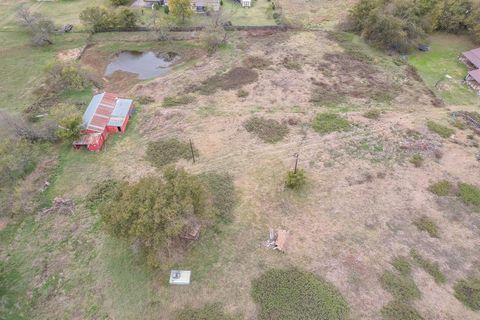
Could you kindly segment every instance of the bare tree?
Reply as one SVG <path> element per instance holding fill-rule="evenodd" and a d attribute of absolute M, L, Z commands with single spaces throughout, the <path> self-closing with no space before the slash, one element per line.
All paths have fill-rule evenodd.
<path fill-rule="evenodd" d="M 43 16 L 39 14 L 32 14 L 28 8 L 22 7 L 17 13 L 17 18 L 20 24 L 29 28 L 31 32 L 32 38 L 32 43 L 37 46 L 41 46 L 48 45 L 53 43 L 52 38 L 53 33 L 55 29 L 54 23 Z"/>
<path fill-rule="evenodd" d="M 224 14 L 223 10 L 216 11 L 209 11 L 208 15 L 210 18 L 208 23 L 205 28 L 205 38 L 204 38 L 207 48 L 208 53 L 211 54 L 215 53 L 219 47 L 227 43 L 229 34 L 225 27 L 232 24 L 230 23 L 231 15 L 228 16 Z"/>
<path fill-rule="evenodd" d="M 173 27 L 174 23 L 168 16 L 159 19 L 158 16 L 158 10 L 152 8 L 152 15 L 151 26 L 155 33 L 159 41 L 165 41 L 169 39 L 170 35 L 170 29 Z"/>

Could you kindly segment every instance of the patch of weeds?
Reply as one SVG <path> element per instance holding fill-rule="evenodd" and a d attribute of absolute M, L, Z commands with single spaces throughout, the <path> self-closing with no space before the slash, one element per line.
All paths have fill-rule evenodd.
<path fill-rule="evenodd" d="M 175 162 L 180 159 L 192 160 L 192 154 L 190 144 L 173 138 L 148 143 L 146 154 L 146 158 L 155 166 L 159 168 L 171 163 Z M 193 147 L 195 156 L 197 157 L 198 153 L 197 149 Z"/>
<path fill-rule="evenodd" d="M 97 208 L 100 204 L 105 202 L 113 197 L 117 191 L 118 181 L 111 179 L 107 179 L 96 184 L 87 196 L 86 199 L 86 207 L 93 211 Z"/>
<path fill-rule="evenodd" d="M 282 61 L 282 65 L 287 69 L 291 70 L 300 71 L 302 70 L 302 68 L 301 64 L 290 57 L 285 57 Z"/>
<path fill-rule="evenodd" d="M 421 294 L 413 279 L 411 277 L 402 275 L 389 271 L 385 271 L 380 278 L 380 281 L 383 288 L 394 296 L 398 300 L 406 303 L 421 296 Z"/>
<path fill-rule="evenodd" d="M 317 88 L 313 90 L 312 95 L 309 101 L 319 106 L 337 105 L 343 103 L 347 100 L 345 96 L 337 93 L 327 86 L 321 83 L 317 83 Z"/>
<path fill-rule="evenodd" d="M 321 134 L 326 134 L 338 131 L 348 131 L 350 128 L 350 122 L 336 114 L 332 113 L 320 113 L 315 116 L 312 124 L 312 128 L 317 132 Z"/>
<path fill-rule="evenodd" d="M 421 167 L 423 165 L 424 161 L 424 159 L 422 155 L 418 154 L 414 154 L 410 159 L 410 162 L 417 168 Z"/>
<path fill-rule="evenodd" d="M 155 99 L 151 96 L 141 95 L 143 96 L 137 96 L 135 99 L 136 102 L 142 105 L 147 105 L 155 102 Z"/>
<path fill-rule="evenodd" d="M 258 318 L 261 320 L 274 319 L 290 320 L 305 319 L 348 319 L 349 315 L 349 306 L 337 289 L 330 283 L 312 273 L 301 271 L 297 269 L 284 270 L 280 269 L 270 269 L 252 282 L 252 298 L 259 306 Z"/>
<path fill-rule="evenodd" d="M 426 272 L 432 276 L 437 284 L 442 284 L 446 282 L 446 277 L 439 267 L 439 263 L 433 262 L 420 255 L 416 250 L 412 249 L 410 253 L 416 264 L 423 268 Z"/>
<path fill-rule="evenodd" d="M 220 75 L 213 76 L 202 82 L 199 86 L 193 87 L 193 91 L 197 91 L 204 95 L 208 95 L 213 94 L 218 90 L 228 90 L 237 89 L 245 85 L 256 82 L 258 79 L 258 73 L 254 70 L 246 68 L 240 67 L 236 67 L 225 73 Z"/>
<path fill-rule="evenodd" d="M 260 117 L 253 116 L 244 122 L 244 126 L 247 131 L 256 135 L 265 142 L 270 143 L 274 143 L 279 141 L 283 139 L 287 135 L 289 131 L 288 126 L 277 121 L 272 119 L 267 119 Z"/>
<path fill-rule="evenodd" d="M 189 104 L 195 101 L 195 97 L 185 95 L 181 96 L 168 96 L 164 98 L 162 105 L 164 107 L 171 107 L 185 105 Z"/>
<path fill-rule="evenodd" d="M 445 180 L 441 180 L 429 186 L 428 190 L 438 196 L 448 196 L 452 189 L 452 185 L 449 181 Z"/>
<path fill-rule="evenodd" d="M 195 308 L 187 307 L 177 312 L 175 316 L 175 320 L 232 320 L 236 318 L 226 314 L 223 307 L 220 303 L 215 303 L 213 304 L 208 304 L 201 308 Z"/>
<path fill-rule="evenodd" d="M 285 186 L 290 189 L 297 190 L 301 189 L 305 184 L 306 182 L 305 171 L 302 169 L 298 169 L 296 172 L 292 171 L 288 171 L 286 177 Z"/>
<path fill-rule="evenodd" d="M 470 278 L 460 280 L 454 285 L 455 297 L 459 300 L 465 305 L 471 309 L 476 311 L 480 310 L 480 277 L 468 277 Z"/>
<path fill-rule="evenodd" d="M 394 258 L 391 263 L 393 267 L 397 270 L 403 275 L 408 276 L 406 275 L 410 275 L 411 271 L 411 266 L 409 261 L 406 257 L 402 256 L 398 256 Z"/>
<path fill-rule="evenodd" d="M 271 61 L 262 57 L 256 56 L 248 56 L 248 57 L 244 59 L 243 64 L 245 67 L 253 69 L 265 69 L 269 67 L 272 63 Z"/>
<path fill-rule="evenodd" d="M 448 127 L 435 122 L 430 120 L 430 121 L 427 122 L 427 126 L 429 130 L 435 133 L 436 133 L 443 138 L 448 138 L 452 135 L 453 135 L 455 131 L 452 129 Z"/>
<path fill-rule="evenodd" d="M 242 98 L 244 98 L 248 96 L 249 94 L 249 92 L 245 90 L 241 89 L 237 91 L 237 97 Z"/>
<path fill-rule="evenodd" d="M 378 120 L 379 119 L 381 115 L 381 111 L 377 109 L 372 109 L 370 110 L 369 110 L 363 114 L 364 117 L 370 119 L 374 120 Z"/>
<path fill-rule="evenodd" d="M 424 215 L 414 220 L 413 223 L 420 231 L 424 231 L 428 232 L 429 235 L 434 238 L 439 238 L 439 231 L 438 227 L 434 221 L 430 218 Z"/>
<path fill-rule="evenodd" d="M 407 303 L 397 300 L 391 301 L 381 309 L 381 314 L 383 319 L 388 320 L 422 320 L 424 319 L 418 312 L 414 307 Z"/>
<path fill-rule="evenodd" d="M 232 212 L 235 206 L 236 200 L 235 189 L 233 181 L 233 177 L 229 174 L 224 172 L 223 173 L 207 172 L 209 173 L 204 173 L 199 176 L 201 180 L 205 182 L 212 196 L 212 204 L 218 211 L 219 215 L 223 221 L 230 221 Z"/>
<path fill-rule="evenodd" d="M 466 204 L 472 206 L 477 210 L 480 210 L 480 188 L 474 185 L 465 183 L 459 183 L 458 186 L 458 197 Z"/>

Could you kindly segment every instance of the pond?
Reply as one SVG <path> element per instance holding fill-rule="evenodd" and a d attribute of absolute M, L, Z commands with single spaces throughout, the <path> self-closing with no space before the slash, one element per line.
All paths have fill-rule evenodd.
<path fill-rule="evenodd" d="M 105 71 L 105 75 L 108 76 L 112 75 L 115 71 L 122 71 L 137 74 L 137 78 L 141 80 L 149 79 L 164 75 L 170 70 L 172 65 L 177 61 L 177 54 L 172 52 L 161 53 L 157 53 L 150 51 L 145 52 L 133 51 L 123 51 L 116 55 L 112 62 L 109 63 Z"/>

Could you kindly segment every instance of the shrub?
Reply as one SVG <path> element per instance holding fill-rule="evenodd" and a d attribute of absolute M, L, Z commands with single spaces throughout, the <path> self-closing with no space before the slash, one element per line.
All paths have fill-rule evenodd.
<path fill-rule="evenodd" d="M 138 17 L 131 9 L 123 7 L 115 10 L 108 10 L 102 7 L 88 7 L 80 12 L 80 19 L 85 26 L 93 32 L 99 32 L 117 29 L 126 30 L 132 30 L 136 28 Z"/>
<path fill-rule="evenodd" d="M 439 238 L 439 231 L 438 227 L 434 221 L 428 217 L 424 215 L 414 220 L 413 223 L 420 231 L 424 231 L 428 232 L 429 235 L 434 238 Z"/>
<path fill-rule="evenodd" d="M 142 95 L 144 96 L 137 96 L 135 100 L 140 104 L 143 105 L 147 105 L 155 102 L 155 100 L 152 96 L 148 96 Z"/>
<path fill-rule="evenodd" d="M 122 6 L 126 5 L 131 1 L 129 0 L 110 0 L 111 4 L 115 6 Z"/>
<path fill-rule="evenodd" d="M 441 180 L 431 185 L 428 189 L 431 192 L 437 195 L 438 196 L 447 196 L 450 192 L 452 190 L 452 186 L 450 182 L 446 180 Z"/>
<path fill-rule="evenodd" d="M 402 302 L 406 303 L 414 299 L 419 298 L 421 294 L 414 281 L 411 277 L 406 276 L 397 274 L 390 271 L 385 271 L 380 278 L 381 285 L 385 290 L 389 292 L 397 299 Z"/>
<path fill-rule="evenodd" d="M 415 262 L 421 267 L 429 274 L 432 276 L 437 284 L 441 284 L 446 282 L 446 277 L 440 269 L 438 263 L 429 261 L 429 260 L 420 255 L 416 250 L 412 249 L 410 253 Z"/>
<path fill-rule="evenodd" d="M 338 320 L 343 319 L 348 319 L 349 311 L 349 306 L 339 292 L 333 285 L 312 273 L 301 271 L 297 269 L 284 270 L 280 269 L 271 269 L 252 282 L 252 298 L 259 306 L 258 318 L 262 320 L 273 319 L 291 320 L 304 319 L 334 319 Z"/>
<path fill-rule="evenodd" d="M 450 128 L 437 123 L 433 121 L 428 121 L 427 124 L 428 129 L 433 132 L 438 134 L 439 135 L 443 138 L 448 138 L 452 135 L 453 135 L 455 131 L 454 130 Z"/>
<path fill-rule="evenodd" d="M 167 16 L 169 14 L 170 10 L 169 11 L 169 6 L 167 5 L 165 6 L 164 7 L 164 12 Z"/>
<path fill-rule="evenodd" d="M 126 182 L 119 183 L 113 196 L 108 200 L 98 205 L 98 211 L 107 231 L 115 237 L 128 239 L 136 243 L 145 254 L 149 265 L 158 266 L 161 252 L 170 252 L 176 247 L 179 236 L 193 220 L 207 226 L 209 221 L 214 218 L 215 212 L 211 206 L 208 192 L 205 187 L 197 177 L 188 174 L 187 172 L 170 167 L 164 171 L 163 180 L 155 177 L 142 178 L 138 182 L 130 184 Z"/>
<path fill-rule="evenodd" d="M 185 105 L 189 104 L 195 101 L 195 98 L 191 96 L 185 95 L 181 96 L 168 96 L 164 98 L 162 106 L 165 107 L 171 107 Z"/>
<path fill-rule="evenodd" d="M 424 162 L 424 159 L 422 155 L 418 154 L 414 154 L 410 159 L 410 161 L 414 166 L 418 168 L 422 166 Z"/>
<path fill-rule="evenodd" d="M 274 143 L 279 141 L 283 139 L 287 135 L 289 131 L 288 126 L 277 121 L 273 119 L 267 119 L 260 117 L 253 116 L 244 122 L 244 126 L 247 131 L 256 135 L 265 142 L 270 143 Z"/>
<path fill-rule="evenodd" d="M 199 176 L 202 181 L 206 186 L 210 192 L 212 196 L 212 204 L 215 209 L 218 210 L 218 216 L 222 218 L 225 221 L 230 221 L 232 212 L 235 206 L 236 200 L 235 189 L 233 181 L 233 177 L 227 173 L 220 173 L 208 172 L 210 173 L 205 173 Z"/>
<path fill-rule="evenodd" d="M 222 305 L 218 303 L 213 304 L 208 304 L 201 308 L 192 308 L 188 307 L 181 310 L 176 313 L 175 319 L 178 320 L 233 320 L 235 317 L 230 316 L 225 313 Z"/>
<path fill-rule="evenodd" d="M 298 169 L 296 173 L 293 171 L 288 171 L 285 183 L 286 187 L 290 189 L 298 190 L 305 185 L 306 181 L 305 173 L 303 169 Z"/>
<path fill-rule="evenodd" d="M 156 167 L 160 168 L 168 164 L 175 162 L 180 159 L 192 160 L 192 154 L 190 144 L 173 138 L 148 143 L 146 153 L 147 160 L 149 160 Z M 194 146 L 194 152 L 195 156 L 198 156 L 198 152 Z"/>
<path fill-rule="evenodd" d="M 363 116 L 370 119 L 377 120 L 379 119 L 381 115 L 381 111 L 376 109 L 371 109 L 363 114 Z"/>
<path fill-rule="evenodd" d="M 406 276 L 410 274 L 411 272 L 411 267 L 410 263 L 406 257 L 402 256 L 398 256 L 394 258 L 392 262 L 393 267 L 401 273 L 401 274 Z"/>
<path fill-rule="evenodd" d="M 480 188 L 474 185 L 465 183 L 459 183 L 458 186 L 458 196 L 465 204 L 473 206 L 476 209 L 480 209 Z"/>
<path fill-rule="evenodd" d="M 480 277 L 469 277 L 471 278 L 463 279 L 459 280 L 454 286 L 455 293 L 455 297 L 471 309 L 476 311 L 480 310 Z"/>
<path fill-rule="evenodd" d="M 237 91 L 237 97 L 242 98 L 244 98 L 248 96 L 249 95 L 248 91 L 246 91 L 242 89 L 241 89 Z"/>
<path fill-rule="evenodd" d="M 118 182 L 112 179 L 108 179 L 101 182 L 97 183 L 89 193 L 86 198 L 86 207 L 94 211 L 100 204 L 108 201 L 113 198 L 117 191 L 117 188 L 119 184 Z"/>
<path fill-rule="evenodd" d="M 407 303 L 401 302 L 403 301 L 393 300 L 381 309 L 381 314 L 383 319 L 388 320 L 423 320 L 423 318 L 414 307 Z"/>
<path fill-rule="evenodd" d="M 330 113 L 320 113 L 315 116 L 313 121 L 312 126 L 314 130 L 321 134 L 326 134 L 337 131 L 348 131 L 350 128 L 350 122 L 347 120 L 341 117 L 336 114 Z"/>

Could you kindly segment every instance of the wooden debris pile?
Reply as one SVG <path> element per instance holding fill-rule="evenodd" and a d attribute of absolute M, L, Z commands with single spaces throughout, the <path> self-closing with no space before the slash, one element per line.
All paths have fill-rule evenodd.
<path fill-rule="evenodd" d="M 289 236 L 289 232 L 286 230 L 281 229 L 273 230 L 275 229 L 270 229 L 270 231 L 269 240 L 266 241 L 265 246 L 274 250 L 278 250 L 284 252 L 285 252 L 287 245 L 287 241 Z"/>
<path fill-rule="evenodd" d="M 41 211 L 40 214 L 42 215 L 51 214 L 49 213 L 63 214 L 65 215 L 74 213 L 74 203 L 72 199 L 63 198 L 59 197 L 55 197 L 50 208 L 46 208 Z"/>

